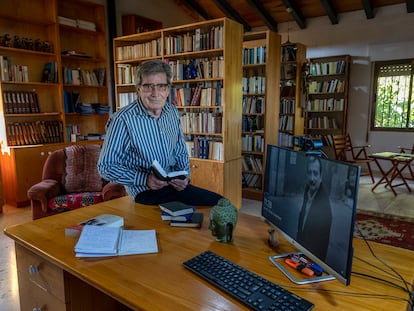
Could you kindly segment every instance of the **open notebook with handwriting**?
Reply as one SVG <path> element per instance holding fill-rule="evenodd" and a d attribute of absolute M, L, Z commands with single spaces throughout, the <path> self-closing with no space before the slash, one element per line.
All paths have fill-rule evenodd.
<path fill-rule="evenodd" d="M 77 257 L 99 257 L 116 256 L 151 253 L 157 253 L 158 249 L 156 236 L 156 232 L 154 229 L 150 230 L 127 230 L 117 227 L 96 226 L 90 225 L 86 225 L 83 229 L 74 249 Z"/>

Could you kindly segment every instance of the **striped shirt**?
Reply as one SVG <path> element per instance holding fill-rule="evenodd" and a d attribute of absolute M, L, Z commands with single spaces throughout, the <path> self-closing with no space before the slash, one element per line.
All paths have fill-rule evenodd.
<path fill-rule="evenodd" d="M 185 170 L 189 172 L 189 158 L 180 122 L 180 116 L 174 105 L 166 103 L 159 118 L 155 118 L 149 114 L 139 98 L 115 113 L 108 119 L 106 137 L 102 147 L 97 167 L 100 174 L 106 180 L 123 185 L 130 196 L 135 199 L 136 195 L 149 189 L 146 185 L 147 178 L 151 171 L 151 164 L 156 159 L 166 171 Z"/>

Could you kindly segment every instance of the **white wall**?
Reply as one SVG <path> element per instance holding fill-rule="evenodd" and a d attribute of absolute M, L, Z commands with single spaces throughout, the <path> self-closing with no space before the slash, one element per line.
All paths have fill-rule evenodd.
<path fill-rule="evenodd" d="M 282 42 L 287 41 L 287 33 L 289 28 L 289 42 L 299 42 L 307 46 L 307 58 L 315 57 L 348 54 L 352 56 L 350 79 L 349 106 L 348 115 L 348 129 L 355 144 L 369 143 L 372 147 L 370 151 L 396 151 L 399 145 L 411 146 L 414 142 L 414 133 L 374 132 L 369 130 L 370 111 L 371 61 L 410 58 L 414 58 L 414 13 L 407 13 L 405 4 L 383 7 L 376 10 L 374 19 L 366 19 L 364 11 L 342 14 L 338 16 L 339 24 L 332 25 L 328 17 L 323 17 L 307 20 L 307 28 L 302 30 L 294 22 L 278 24 L 279 32 L 282 36 Z M 116 0 L 118 33 L 121 34 L 121 14 L 137 14 L 163 22 L 164 28 L 193 22 L 189 16 L 171 0 L 132 1 L 126 0 Z"/>

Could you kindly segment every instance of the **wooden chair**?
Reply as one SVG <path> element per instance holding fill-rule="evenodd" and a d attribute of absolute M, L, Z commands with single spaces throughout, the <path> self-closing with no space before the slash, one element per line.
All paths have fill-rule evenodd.
<path fill-rule="evenodd" d="M 414 154 L 414 143 L 411 148 L 409 147 L 405 147 L 399 146 L 398 148 L 400 149 L 400 153 L 405 153 Z"/>
<path fill-rule="evenodd" d="M 367 146 L 353 146 L 349 134 L 339 134 L 337 135 L 332 135 L 332 142 L 335 158 L 337 160 L 341 161 L 355 164 L 360 166 L 365 164 L 367 168 L 368 172 L 361 172 L 361 176 L 370 176 L 373 184 L 375 182 L 371 168 L 371 164 L 374 160 L 368 157 L 368 154 L 366 150 Z"/>
<path fill-rule="evenodd" d="M 400 149 L 400 153 L 414 154 L 414 143 L 411 148 L 409 147 L 405 147 L 401 146 L 397 147 Z M 410 176 L 405 178 L 410 180 L 413 181 L 414 181 L 414 161 L 412 161 L 410 166 L 408 167 L 410 174 Z"/>

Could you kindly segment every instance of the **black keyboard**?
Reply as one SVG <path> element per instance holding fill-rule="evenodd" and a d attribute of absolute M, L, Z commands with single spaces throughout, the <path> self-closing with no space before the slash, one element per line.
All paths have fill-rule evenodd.
<path fill-rule="evenodd" d="M 311 310 L 314 306 L 312 303 L 267 280 L 248 270 L 210 251 L 206 251 L 183 263 L 185 267 L 248 306 L 254 310 Z"/>

